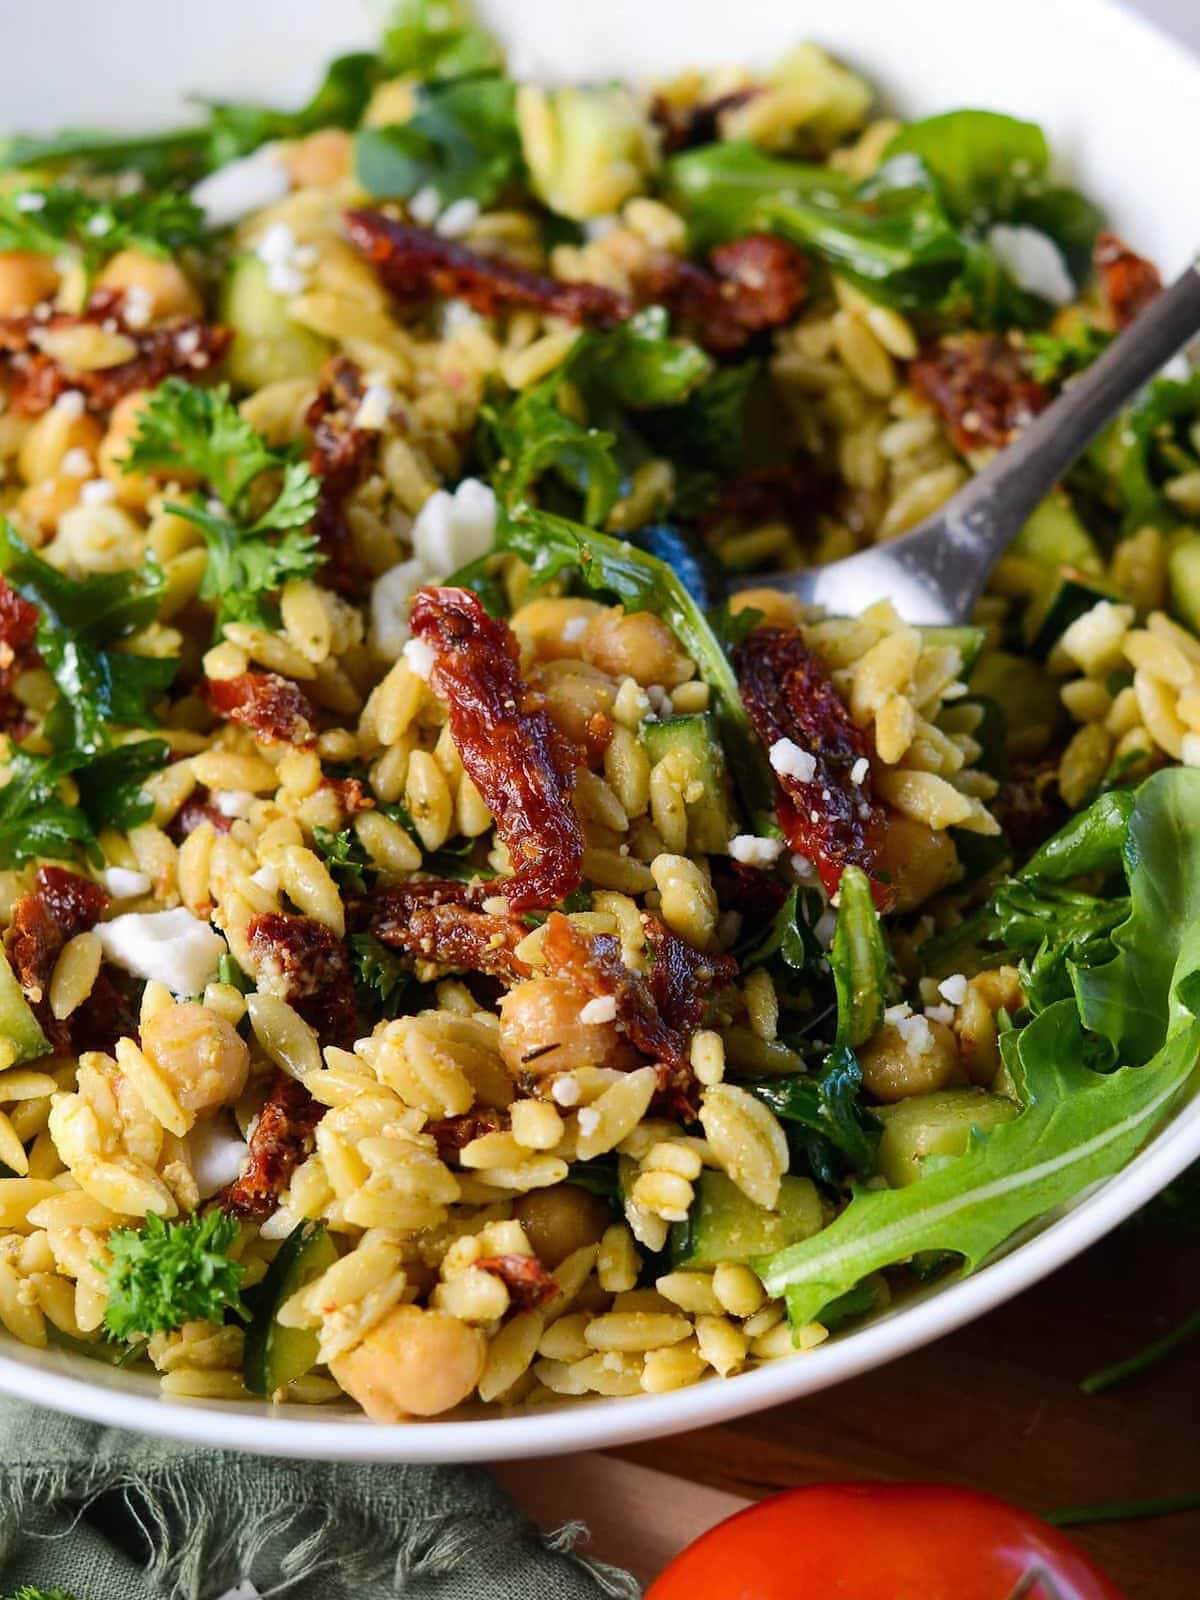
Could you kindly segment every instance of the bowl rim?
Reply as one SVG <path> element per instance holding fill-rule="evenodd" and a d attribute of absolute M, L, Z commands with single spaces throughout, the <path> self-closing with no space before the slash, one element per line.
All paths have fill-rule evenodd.
<path fill-rule="evenodd" d="M 1183 1104 L 1129 1165 L 971 1276 L 942 1284 L 811 1351 L 726 1379 L 712 1379 L 665 1394 L 590 1400 L 453 1420 L 377 1424 L 362 1416 L 323 1413 L 319 1407 L 288 1406 L 285 1414 L 263 1415 L 261 1401 L 251 1411 L 243 1401 L 198 1401 L 136 1390 L 133 1380 L 102 1382 L 79 1375 L 87 1358 L 72 1358 L 72 1372 L 41 1361 L 10 1337 L 0 1334 L 0 1392 L 95 1423 L 196 1445 L 299 1459 L 420 1463 L 482 1462 L 565 1454 L 615 1446 L 719 1424 L 802 1397 L 878 1367 L 956 1329 L 1023 1291 L 1079 1254 L 1129 1217 L 1200 1156 L 1200 1075 L 1193 1075 L 1191 1103 Z M 1152 20 L 1130 9 L 1122 0 L 1049 0 L 1081 26 L 1123 34 L 1156 68 L 1184 88 L 1200 88 L 1200 60 Z"/>

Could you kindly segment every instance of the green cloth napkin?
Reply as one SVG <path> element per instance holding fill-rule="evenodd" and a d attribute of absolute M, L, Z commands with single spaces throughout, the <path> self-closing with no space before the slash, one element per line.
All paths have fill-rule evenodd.
<path fill-rule="evenodd" d="M 171 1444 L 5 1401 L 0 1402 L 0 1597 L 27 1585 L 65 1591 L 76 1600 L 218 1600 L 247 1579 L 260 1596 L 306 1600 L 379 1600 L 398 1595 L 424 1600 L 635 1600 L 641 1591 L 631 1576 L 574 1555 L 578 1527 L 548 1538 L 539 1533 L 484 1471 L 475 1468 L 337 1464 L 269 1459 Z"/>

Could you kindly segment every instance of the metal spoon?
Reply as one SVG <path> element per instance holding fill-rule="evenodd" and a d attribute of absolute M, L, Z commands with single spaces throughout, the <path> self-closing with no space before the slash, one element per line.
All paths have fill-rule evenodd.
<path fill-rule="evenodd" d="M 1033 511 L 1095 437 L 1150 378 L 1200 331 L 1200 260 L 1163 293 L 1048 408 L 938 512 L 909 533 L 822 567 L 731 579 L 730 589 L 773 586 L 836 615 L 854 615 L 880 599 L 890 599 L 905 620 L 919 624 L 953 624 L 967 621 L 994 565 Z"/>

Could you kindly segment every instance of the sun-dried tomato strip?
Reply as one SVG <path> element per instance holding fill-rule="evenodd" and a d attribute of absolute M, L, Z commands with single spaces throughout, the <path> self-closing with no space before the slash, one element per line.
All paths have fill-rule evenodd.
<path fill-rule="evenodd" d="M 1117 328 L 1124 328 L 1162 292 L 1162 279 L 1153 263 L 1137 254 L 1116 234 L 1106 231 L 1097 236 L 1093 250 L 1093 264 Z"/>
<path fill-rule="evenodd" d="M 306 423 L 313 434 L 308 463 L 322 484 L 313 530 L 325 560 L 318 574 L 319 582 L 358 599 L 370 577 L 358 556 L 347 515 L 346 502 L 370 470 L 377 457 L 380 438 L 378 431 L 358 428 L 354 420 L 364 393 L 363 374 L 357 364 L 345 357 L 333 357 L 322 370 L 318 393 L 306 413 Z"/>
<path fill-rule="evenodd" d="M 184 803 L 169 824 L 167 830 L 170 837 L 177 844 L 205 823 L 210 823 L 218 833 L 228 833 L 232 827 L 234 818 L 221 812 L 211 801 L 211 791 L 202 788 L 195 791 Z"/>
<path fill-rule="evenodd" d="M 497 885 L 514 911 L 557 905 L 581 882 L 583 838 L 571 799 L 574 776 L 572 754 L 537 697 L 519 676 L 517 643 L 507 623 L 490 618 L 473 592 L 449 588 L 427 588 L 418 592 L 411 615 L 412 635 L 433 649 L 432 687 L 448 706 L 450 731 L 463 764 L 491 812 L 510 859 L 514 875 Z"/>
<path fill-rule="evenodd" d="M 415 304 L 435 297 L 461 299 L 484 315 L 522 306 L 571 321 L 606 328 L 629 317 L 635 308 L 631 301 L 607 288 L 591 283 L 566 283 L 476 251 L 424 229 L 402 223 L 373 210 L 348 211 L 345 218 L 348 235 L 376 271 L 386 288 L 399 300 Z"/>
<path fill-rule="evenodd" d="M 315 742 L 315 712 L 303 692 L 293 681 L 273 672 L 249 671 L 227 679 L 204 679 L 203 690 L 206 700 L 223 719 L 248 727 L 260 742 L 266 744 L 290 744 L 306 748 Z"/>
<path fill-rule="evenodd" d="M 366 790 L 361 780 L 357 778 L 342 778 L 322 777 L 320 787 L 331 791 L 336 794 L 340 807 L 345 815 L 352 816 L 374 808 L 376 804 L 375 800 Z"/>
<path fill-rule="evenodd" d="M 1002 448 L 1049 402 L 1050 393 L 1030 376 L 1022 350 L 1000 334 L 967 333 L 948 336 L 927 347 L 908 369 L 912 385 L 939 410 L 955 447 L 965 454 L 987 447 Z"/>
<path fill-rule="evenodd" d="M 21 597 L 0 574 L 0 732 L 15 732 L 26 723 L 26 712 L 12 692 L 14 682 L 19 675 L 37 662 L 35 638 L 39 617 L 37 608 Z"/>
<path fill-rule="evenodd" d="M 249 1138 L 247 1156 L 241 1175 L 215 1198 L 215 1203 L 229 1214 L 245 1220 L 262 1221 L 273 1213 L 295 1170 L 311 1152 L 314 1131 L 325 1111 L 302 1084 L 282 1072 L 277 1072 Z"/>
<path fill-rule="evenodd" d="M 752 87 L 686 106 L 674 104 L 663 95 L 656 95 L 651 103 L 650 115 L 660 132 L 664 152 L 670 154 L 717 141 L 721 136 L 721 124 L 724 113 L 735 110 L 748 103 L 761 91 Z"/>
<path fill-rule="evenodd" d="M 846 865 L 858 865 L 874 879 L 877 853 L 882 834 L 883 813 L 872 797 L 869 768 L 858 767 L 870 753 L 866 735 L 856 726 L 822 663 L 806 646 L 799 630 L 765 626 L 752 631 L 735 653 L 734 661 L 745 706 L 760 739 L 769 751 L 782 740 L 799 747 L 798 765 L 810 757 L 814 766 L 809 780 L 776 771 L 780 792 L 776 811 L 790 848 L 814 864 L 829 895 L 835 894 Z"/>
<path fill-rule="evenodd" d="M 731 478 L 721 485 L 700 524 L 704 531 L 754 528 L 770 522 L 782 522 L 801 534 L 814 530 L 819 513 L 830 509 L 835 491 L 832 479 L 810 460 L 799 462 L 754 469 Z"/>
<path fill-rule="evenodd" d="M 321 1043 L 349 1048 L 361 1032 L 350 961 L 346 945 L 328 927 L 309 917 L 279 913 L 263 913 L 252 918 L 246 933 L 260 988 L 283 998 L 314 1028 Z"/>
<path fill-rule="evenodd" d="M 98 290 L 82 313 L 56 313 L 49 317 L 23 316 L 0 319 L 0 364 L 8 369 L 10 407 L 24 416 L 40 415 L 68 390 L 81 392 L 89 409 L 107 413 L 126 393 L 155 387 L 169 375 L 180 372 L 192 377 L 210 371 L 222 358 L 232 338 L 231 331 L 197 318 L 182 318 L 154 328 L 133 328 L 124 318 L 124 294 Z M 103 326 L 128 338 L 137 354 L 115 366 L 87 371 L 68 370 L 40 345 L 49 333 L 90 324 Z"/>
<path fill-rule="evenodd" d="M 437 1145 L 439 1156 L 444 1160 L 451 1159 L 468 1144 L 477 1138 L 503 1129 L 505 1120 L 499 1111 L 492 1109 L 483 1109 L 430 1121 L 425 1124 L 422 1132 L 432 1137 Z"/>
<path fill-rule="evenodd" d="M 642 915 L 643 929 L 652 957 L 649 981 L 650 993 L 665 1024 L 681 1041 L 684 1049 L 703 1020 L 711 991 L 736 978 L 737 964 L 731 956 L 711 956 L 697 949 L 652 916 Z"/>
<path fill-rule="evenodd" d="M 423 960 L 457 971 L 480 973 L 512 982 L 529 975 L 530 969 L 514 952 L 530 930 L 518 917 L 495 915 L 469 905 L 462 897 L 463 885 L 450 885 L 459 895 L 446 899 L 433 892 L 423 899 L 406 891 L 428 887 L 422 884 L 378 891 L 369 899 L 368 927 L 381 942 Z"/>
<path fill-rule="evenodd" d="M 557 1280 L 536 1256 L 511 1253 L 479 1259 L 473 1263 L 474 1267 L 498 1277 L 508 1288 L 512 1306 L 521 1311 L 540 1308 L 556 1298 L 561 1291 Z"/>
<path fill-rule="evenodd" d="M 638 298 L 667 307 L 676 326 L 716 355 L 735 354 L 758 332 L 785 324 L 793 318 L 807 297 L 811 269 L 808 258 L 787 241 L 769 234 L 754 234 L 726 242 L 711 253 L 707 268 L 666 252 L 659 253 L 637 279 Z"/>

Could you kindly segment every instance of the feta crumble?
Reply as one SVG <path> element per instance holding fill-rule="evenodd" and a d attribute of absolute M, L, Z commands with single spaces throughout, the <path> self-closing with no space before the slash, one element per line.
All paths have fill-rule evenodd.
<path fill-rule="evenodd" d="M 87 450 L 80 447 L 71 448 L 63 455 L 60 465 L 60 472 L 65 476 L 77 478 L 89 478 L 93 469 L 92 459 Z"/>
<path fill-rule="evenodd" d="M 961 973 L 955 973 L 942 980 L 938 985 L 938 991 L 947 1002 L 954 1006 L 961 1005 L 966 997 L 968 985 L 965 975 Z"/>
<path fill-rule="evenodd" d="M 910 1058 L 916 1059 L 928 1053 L 934 1047 L 934 1038 L 928 1021 L 924 1015 L 913 1015 L 897 1021 L 896 1026 Z"/>
<path fill-rule="evenodd" d="M 435 231 L 441 236 L 453 239 L 461 238 L 473 227 L 480 215 L 480 204 L 470 197 L 464 197 L 451 203 L 438 217 L 435 226 Z"/>
<path fill-rule="evenodd" d="M 191 199 L 204 212 L 207 225 L 214 230 L 229 227 L 244 217 L 273 203 L 288 193 L 290 186 L 289 175 L 278 158 L 278 146 L 269 142 L 250 155 L 228 163 L 203 179 L 191 189 Z"/>
<path fill-rule="evenodd" d="M 598 1131 L 600 1124 L 600 1113 L 591 1107 L 585 1107 L 577 1114 L 577 1124 L 579 1133 L 585 1137 L 589 1137 Z"/>
<path fill-rule="evenodd" d="M 744 834 L 736 836 L 730 841 L 729 854 L 736 861 L 748 866 L 765 868 L 771 866 L 778 860 L 784 849 L 783 840 L 773 838 Z"/>
<path fill-rule="evenodd" d="M 886 1008 L 883 1014 L 885 1023 L 896 1024 L 912 1016 L 912 1007 L 906 1002 L 899 1002 Z"/>
<path fill-rule="evenodd" d="M 395 394 L 387 384 L 369 381 L 353 418 L 353 426 L 358 429 L 377 432 L 384 429 L 395 401 Z"/>
<path fill-rule="evenodd" d="M 791 739 L 783 738 L 775 742 L 770 748 L 769 757 L 772 768 L 780 776 L 792 778 L 802 783 L 812 782 L 816 769 L 815 758 Z"/>
<path fill-rule="evenodd" d="M 613 995 L 595 997 L 587 1002 L 581 1009 L 579 1015 L 580 1022 L 586 1025 L 598 1025 L 614 1021 L 616 1017 L 616 1000 Z"/>
<path fill-rule="evenodd" d="M 205 1201 L 236 1180 L 242 1169 L 247 1153 L 247 1145 L 230 1116 L 220 1114 L 197 1125 L 192 1131 L 188 1140 L 191 1169 L 195 1178 L 200 1199 Z"/>
<path fill-rule="evenodd" d="M 1024 225 L 996 224 L 990 228 L 987 236 L 990 247 L 1019 287 L 1058 306 L 1066 305 L 1076 297 L 1076 289 L 1058 245 L 1049 236 L 1037 229 Z"/>
<path fill-rule="evenodd" d="M 111 504 L 116 498 L 115 486 L 103 478 L 89 480 L 80 487 L 80 502 L 86 506 L 97 506 Z"/>
<path fill-rule="evenodd" d="M 581 1091 L 577 1078 L 572 1074 L 567 1073 L 556 1077 L 551 1088 L 551 1096 L 555 1103 L 565 1108 L 571 1107 L 578 1104 L 581 1097 Z"/>
<path fill-rule="evenodd" d="M 868 775 L 870 768 L 869 760 L 865 756 L 857 759 L 851 768 L 849 775 L 852 783 L 856 785 L 862 785 Z"/>
<path fill-rule="evenodd" d="M 440 577 L 486 554 L 494 544 L 497 514 L 496 496 L 489 486 L 474 477 L 462 481 L 452 493 L 438 489 L 423 505 L 414 522 L 411 533 L 414 556 L 431 578 Z"/>
<path fill-rule="evenodd" d="M 924 1016 L 931 1021 L 942 1023 L 948 1025 L 953 1023 L 955 1013 L 952 1005 L 934 1005 L 925 1007 Z"/>
<path fill-rule="evenodd" d="M 405 663 L 414 674 L 424 680 L 429 682 L 436 658 L 433 649 L 426 641 L 411 638 L 404 644 L 402 655 Z"/>
<path fill-rule="evenodd" d="M 162 982 L 174 995 L 188 997 L 200 994 L 215 973 L 220 957 L 227 953 L 226 941 L 207 924 L 183 907 L 152 913 L 127 913 L 95 927 L 105 956 L 115 965 L 139 978 Z"/>
<path fill-rule="evenodd" d="M 119 900 L 135 898 L 149 892 L 153 884 L 150 876 L 140 871 L 114 866 L 105 869 L 100 875 L 101 881 L 113 898 Z"/>
<path fill-rule="evenodd" d="M 230 818 L 242 818 L 248 815 L 255 799 L 254 795 L 251 791 L 217 790 L 211 796 L 213 805 L 222 816 Z"/>

